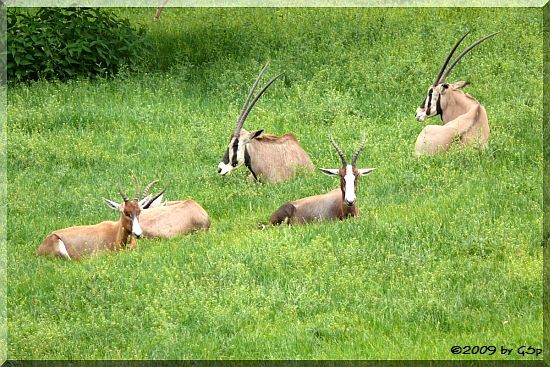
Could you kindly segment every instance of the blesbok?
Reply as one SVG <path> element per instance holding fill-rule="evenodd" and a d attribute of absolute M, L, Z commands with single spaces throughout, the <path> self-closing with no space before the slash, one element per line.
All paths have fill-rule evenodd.
<path fill-rule="evenodd" d="M 137 238 L 141 237 L 143 233 L 140 223 L 140 214 L 143 207 L 147 207 L 150 202 L 157 198 L 148 196 L 140 200 L 138 199 L 140 189 L 136 179 L 137 185 L 135 199 L 130 200 L 123 190 L 119 182 L 118 190 L 123 200 L 121 204 L 111 200 L 104 198 L 105 203 L 113 209 L 120 211 L 120 217 L 118 221 L 106 221 L 93 225 L 75 226 L 55 231 L 48 235 L 37 250 L 37 255 L 50 255 L 59 256 L 69 260 L 73 259 L 78 260 L 84 255 L 88 255 L 105 251 L 117 251 L 123 248 L 135 248 L 137 244 Z"/>
<path fill-rule="evenodd" d="M 142 200 L 149 198 L 150 202 L 141 213 L 140 222 L 144 238 L 163 238 L 167 239 L 186 234 L 196 231 L 209 229 L 211 222 L 207 213 L 195 200 L 173 201 L 161 202 L 164 193 L 166 189 L 154 196 L 148 195 L 148 192 L 144 192 Z M 147 186 L 149 188 L 159 180 L 155 180 Z"/>
<path fill-rule="evenodd" d="M 261 71 L 250 91 L 238 118 L 223 159 L 218 166 L 218 173 L 223 176 L 228 174 L 234 169 L 244 164 L 249 170 L 254 180 L 272 183 L 280 182 L 291 178 L 299 169 L 314 170 L 314 166 L 310 158 L 300 145 L 296 137 L 290 133 L 280 136 L 269 134 L 262 134 L 263 130 L 249 131 L 243 129 L 243 125 L 252 108 L 259 99 L 272 84 L 277 79 L 283 74 L 278 75 L 269 81 L 251 101 L 253 95 L 267 67 L 267 63 Z"/>
<path fill-rule="evenodd" d="M 294 224 L 303 224 L 314 221 L 331 220 L 338 219 L 342 220 L 348 217 L 354 217 L 358 215 L 358 210 L 356 206 L 357 177 L 370 174 L 375 168 L 358 169 L 356 166 L 356 160 L 364 146 L 365 142 L 365 137 L 363 137 L 361 144 L 352 157 L 351 163 L 348 164 L 346 157 L 330 133 L 329 137 L 331 143 L 340 157 L 342 163 L 342 167 L 338 169 L 333 169 L 319 168 L 322 172 L 328 175 L 336 176 L 340 176 L 340 188 L 331 191 L 325 194 L 308 197 L 289 202 L 283 205 L 271 215 L 269 221 L 274 225 L 283 223 Z"/>
<path fill-rule="evenodd" d="M 459 90 L 467 85 L 468 81 L 461 81 L 451 84 L 444 82 L 455 65 L 472 49 L 498 32 L 486 36 L 476 41 L 459 55 L 447 69 L 446 68 L 454 52 L 469 32 L 467 32 L 454 46 L 447 57 L 432 85 L 428 88 L 427 97 L 416 111 L 416 118 L 419 122 L 423 122 L 428 118 L 440 115 L 443 125 L 426 125 L 417 138 L 415 147 L 416 155 L 433 154 L 446 151 L 457 137 L 463 145 L 475 142 L 481 147 L 485 147 L 489 138 L 490 130 L 487 115 L 484 107 L 472 96 Z"/>

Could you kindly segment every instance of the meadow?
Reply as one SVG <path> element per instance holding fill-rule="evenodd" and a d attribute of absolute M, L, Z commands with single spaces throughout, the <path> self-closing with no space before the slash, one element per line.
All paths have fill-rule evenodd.
<path fill-rule="evenodd" d="M 115 9 L 146 29 L 154 52 L 137 72 L 123 71 L 113 79 L 46 81 L 10 85 L 7 92 L 8 262 L 8 359 L 533 359 L 517 355 L 454 355 L 449 350 L 453 345 L 542 346 L 542 206 L 543 150 L 542 127 L 542 9 L 382 9 L 260 9 L 165 9 L 160 22 L 153 22 L 154 9 Z M 294 132 L 317 167 L 336 168 L 340 162 L 327 137 L 330 128 L 346 153 L 351 154 L 365 132 L 368 142 L 357 163 L 360 168 L 375 167 L 377 171 L 360 179 L 357 194 L 360 218 L 302 226 L 257 228 L 285 201 L 336 189 L 339 180 L 317 171 L 277 185 L 252 183 L 244 166 L 227 177 L 217 176 L 217 168 L 250 85 L 265 62 L 271 62 L 265 80 L 283 71 L 286 75 L 265 94 L 248 118 L 245 128 L 277 133 Z M 118 200 L 117 180 L 132 192 L 134 172 L 144 182 L 159 178 L 168 188 L 167 199 L 196 199 L 208 212 L 213 222 L 210 231 L 169 240 L 140 240 L 138 249 L 74 262 L 34 256 L 39 243 L 54 229 L 118 218 L 102 201 L 102 196 Z M 474 50 L 454 68 L 448 81 L 470 80 L 467 90 L 487 108 L 492 134 L 487 150 L 455 147 L 446 154 L 416 159 L 413 144 L 423 126 L 413 116 L 451 46 L 467 30 L 472 31 L 464 46 L 495 30 L 501 33 Z"/>

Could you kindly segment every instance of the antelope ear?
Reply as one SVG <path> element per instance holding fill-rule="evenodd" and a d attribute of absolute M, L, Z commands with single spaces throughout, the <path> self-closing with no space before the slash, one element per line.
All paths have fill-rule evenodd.
<path fill-rule="evenodd" d="M 147 197 L 143 199 L 143 205 L 140 204 L 140 205 L 142 209 L 146 209 L 158 207 L 164 205 L 163 200 L 164 190 L 159 194 L 157 194 L 154 198 L 150 195 Z"/>
<path fill-rule="evenodd" d="M 374 168 L 368 168 L 366 169 L 358 169 L 359 175 L 362 175 L 363 176 L 368 174 L 374 171 L 376 169 Z"/>
<path fill-rule="evenodd" d="M 454 83 L 450 85 L 451 89 L 456 90 L 460 89 L 470 84 L 468 81 L 461 81 Z"/>
<path fill-rule="evenodd" d="M 150 204 L 147 205 L 148 208 L 152 208 L 165 205 L 164 204 L 163 202 L 164 198 L 162 193 L 161 195 L 151 201 Z"/>
<path fill-rule="evenodd" d="M 145 198 L 141 200 L 144 202 L 142 206 L 140 201 L 140 204 L 141 208 L 144 209 L 153 208 L 158 206 L 162 206 L 164 205 L 163 200 L 163 196 L 166 190 L 166 186 L 162 191 L 158 193 L 154 196 L 149 195 Z"/>
<path fill-rule="evenodd" d="M 339 175 L 339 169 L 335 169 L 319 168 L 319 170 L 326 174 L 331 176 L 338 175 Z"/>
<path fill-rule="evenodd" d="M 263 133 L 264 130 L 262 128 L 261 130 L 257 130 L 250 133 L 250 135 L 249 139 L 251 140 L 256 138 Z"/>
<path fill-rule="evenodd" d="M 150 200 L 151 202 L 152 196 L 150 194 L 148 195 L 139 201 L 139 206 L 141 209 L 145 209 L 144 207 Z"/>
<path fill-rule="evenodd" d="M 440 95 L 445 95 L 449 87 L 449 84 L 445 83 L 438 85 L 436 89 Z"/>
<path fill-rule="evenodd" d="M 104 198 L 103 199 L 108 206 L 113 209 L 121 211 L 121 205 L 118 203 L 108 199 Z"/>

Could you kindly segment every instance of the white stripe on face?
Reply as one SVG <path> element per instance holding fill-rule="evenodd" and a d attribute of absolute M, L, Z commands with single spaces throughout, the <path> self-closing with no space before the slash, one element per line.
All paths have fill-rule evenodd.
<path fill-rule="evenodd" d="M 352 165 L 347 165 L 346 168 L 346 172 L 344 177 L 345 185 L 345 194 L 344 199 L 346 203 L 350 204 L 354 203 L 356 199 L 355 192 L 355 180 L 356 178 L 353 172 L 353 168 Z"/>
<path fill-rule="evenodd" d="M 232 138 L 232 139 L 227 149 L 226 154 L 222 162 L 219 163 L 218 168 L 218 173 L 223 176 L 228 175 L 231 171 L 240 166 L 244 163 L 245 149 L 246 142 L 241 139 Z"/>
<path fill-rule="evenodd" d="M 139 222 L 138 217 L 134 217 L 132 221 L 132 233 L 137 237 L 141 237 L 141 236 L 143 232 L 140 226 Z"/>

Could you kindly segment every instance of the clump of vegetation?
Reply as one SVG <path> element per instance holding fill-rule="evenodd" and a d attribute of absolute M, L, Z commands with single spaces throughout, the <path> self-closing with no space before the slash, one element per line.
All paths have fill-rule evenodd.
<path fill-rule="evenodd" d="M 14 9 L 8 11 L 8 19 L 7 33 L 8 43 L 7 64 L 8 80 L 13 81 L 35 80 L 41 78 L 50 79 L 55 78 L 63 80 L 77 76 L 94 77 L 112 75 L 120 71 L 122 67 L 134 68 L 147 51 L 142 28 L 137 29 L 126 19 L 120 18 L 109 11 L 97 8 L 42 8 L 34 13 Z"/>

